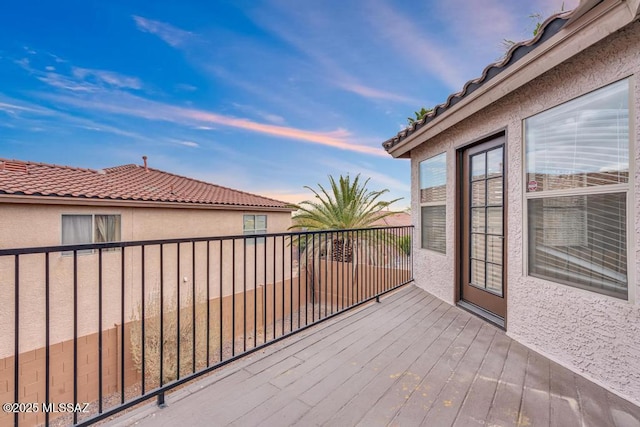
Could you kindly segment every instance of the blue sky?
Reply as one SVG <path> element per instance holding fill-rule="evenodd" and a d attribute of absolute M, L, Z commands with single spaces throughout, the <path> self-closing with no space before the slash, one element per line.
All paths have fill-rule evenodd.
<path fill-rule="evenodd" d="M 398 132 L 415 110 L 439 104 L 503 54 L 502 39 L 529 39 L 536 22 L 528 16 L 539 12 L 545 17 L 561 8 L 562 1 L 462 0 L 434 1 L 383 0 L 299 1 L 294 0 L 138 1 L 73 1 L 37 2 L 29 0 L 3 3 L 0 28 L 0 157 L 99 169 L 129 163 L 142 164 L 141 156 L 147 155 L 151 167 L 287 201 L 300 201 L 312 197 L 302 186 L 328 182 L 327 175 L 359 174 L 370 179 L 370 189 L 390 189 L 389 198 L 403 197 L 397 208 L 409 206 L 410 173 L 408 161 L 391 159 L 380 144 Z M 576 7 L 578 0 L 564 1 L 565 10 Z"/>

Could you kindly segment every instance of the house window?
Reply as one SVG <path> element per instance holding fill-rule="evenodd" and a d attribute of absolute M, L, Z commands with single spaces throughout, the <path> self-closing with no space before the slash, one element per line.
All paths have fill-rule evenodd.
<path fill-rule="evenodd" d="M 243 220 L 243 235 L 267 234 L 267 215 L 244 215 Z M 247 243 L 251 244 L 255 243 L 255 239 L 247 239 Z M 264 238 L 259 238 L 257 243 L 264 243 Z"/>
<path fill-rule="evenodd" d="M 627 254 L 627 227 L 629 180 L 629 80 L 625 79 L 600 89 L 525 120 L 526 172 L 526 188 L 528 231 L 528 271 L 530 275 L 608 295 L 626 299 L 628 295 Z"/>
<path fill-rule="evenodd" d="M 446 153 L 442 153 L 421 162 L 419 166 L 420 180 L 421 229 L 421 247 L 427 249 L 442 253 L 446 253 Z"/>
<path fill-rule="evenodd" d="M 121 219 L 120 215 L 74 215 L 62 215 L 62 244 L 67 245 L 112 242 L 121 240 Z M 78 253 L 92 253 L 91 249 L 86 251 L 81 251 Z"/>

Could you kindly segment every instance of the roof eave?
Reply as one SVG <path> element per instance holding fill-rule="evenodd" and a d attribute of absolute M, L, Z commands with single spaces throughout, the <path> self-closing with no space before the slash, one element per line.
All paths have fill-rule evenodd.
<path fill-rule="evenodd" d="M 288 207 L 277 207 L 250 205 L 215 204 L 205 203 L 175 202 L 114 199 L 74 197 L 31 195 L 9 194 L 0 194 L 0 203 L 25 204 L 56 205 L 81 206 L 93 206 L 106 208 L 111 207 L 146 208 L 198 209 L 217 210 L 248 211 L 291 212 L 296 210 Z"/>
<path fill-rule="evenodd" d="M 386 151 L 395 158 L 408 158 L 412 149 L 443 132 L 451 127 L 522 86 L 637 19 L 640 9 L 640 0 L 606 0 L 594 7 L 591 0 L 586 0 L 573 12 L 581 15 L 575 19 L 571 18 L 558 32 L 535 49 L 450 107 Z M 589 10 L 579 10 L 584 7 Z"/>

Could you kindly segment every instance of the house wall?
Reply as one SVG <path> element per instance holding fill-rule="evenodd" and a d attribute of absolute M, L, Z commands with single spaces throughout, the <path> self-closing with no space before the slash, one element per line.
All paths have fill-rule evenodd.
<path fill-rule="evenodd" d="M 522 343 L 640 405 L 640 296 L 638 252 L 640 248 L 640 105 L 640 51 L 637 44 L 640 39 L 640 22 L 636 21 L 481 111 L 473 115 L 412 151 L 412 211 L 419 214 L 413 216 L 415 230 L 420 231 L 419 162 L 446 150 L 448 166 L 447 189 L 447 256 L 419 248 L 419 234 L 414 241 L 414 274 L 418 285 L 449 303 L 455 302 L 454 263 L 455 199 L 456 167 L 455 163 L 456 149 L 480 138 L 506 129 L 507 148 L 507 252 L 508 256 L 507 299 L 507 334 Z M 525 263 L 526 231 L 523 226 L 525 212 L 523 208 L 525 184 L 523 178 L 522 149 L 523 119 L 616 81 L 633 75 L 631 80 L 630 131 L 633 143 L 630 163 L 636 177 L 631 182 L 630 206 L 631 250 L 629 254 L 629 301 L 622 300 L 528 276 Z"/>
<path fill-rule="evenodd" d="M 145 246 L 144 263 L 140 247 L 125 248 L 124 279 L 122 273 L 121 250 L 102 252 L 102 296 L 99 295 L 99 257 L 97 253 L 77 255 L 77 290 L 74 291 L 74 256 L 51 252 L 49 257 L 50 305 L 50 343 L 59 343 L 73 338 L 74 331 L 73 318 L 74 306 L 78 307 L 77 337 L 92 334 L 99 330 L 98 313 L 102 309 L 102 328 L 106 330 L 122 324 L 121 301 L 125 303 L 125 323 L 138 317 L 143 294 L 147 304 L 159 301 L 161 280 L 166 305 L 175 307 L 179 287 L 181 306 L 190 305 L 194 298 L 199 301 L 206 297 L 206 286 L 209 282 L 209 299 L 244 291 L 246 273 L 248 290 L 269 283 L 280 282 L 290 276 L 292 261 L 287 241 L 268 239 L 266 244 L 246 245 L 242 239 L 209 244 L 209 263 L 206 242 L 180 244 L 180 257 L 176 243 L 164 245 L 161 278 L 160 245 Z M 269 212 L 144 208 L 103 208 L 80 206 L 5 204 L 0 206 L 0 248 L 11 248 L 61 245 L 61 215 L 69 213 L 121 214 L 121 237 L 123 241 L 233 235 L 242 235 L 244 213 L 267 214 L 268 233 L 285 232 L 292 222 L 290 212 Z M 45 256 L 41 254 L 20 256 L 18 272 L 20 286 L 19 293 L 20 353 L 43 347 L 45 336 Z M 15 321 L 15 259 L 10 256 L 0 257 L 0 323 L 12 331 Z M 0 359 L 14 353 L 14 333 L 0 334 Z M 144 268 L 144 293 L 142 289 L 143 264 Z M 125 291 L 121 290 L 123 280 Z"/>
<path fill-rule="evenodd" d="M 39 204 L 4 204 L 0 202 L 0 249 L 39 246 L 61 245 L 61 214 L 120 214 L 122 222 L 122 241 L 143 240 L 232 235 L 240 235 L 243 231 L 243 214 L 267 214 L 267 233 L 285 232 L 291 224 L 291 212 L 272 212 L 247 210 L 187 209 L 117 207 L 43 205 Z"/>

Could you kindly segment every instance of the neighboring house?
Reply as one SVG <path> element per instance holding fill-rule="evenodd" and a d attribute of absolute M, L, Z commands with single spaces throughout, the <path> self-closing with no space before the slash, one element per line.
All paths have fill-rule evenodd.
<path fill-rule="evenodd" d="M 0 249 L 8 249 L 119 241 L 139 241 L 212 237 L 209 241 L 136 245 L 98 250 L 60 251 L 34 255 L 24 255 L 19 258 L 0 256 L 0 287 L 3 291 L 0 325 L 9 331 L 16 322 L 14 297 L 19 289 L 20 309 L 20 351 L 22 363 L 31 359 L 30 353 L 44 354 L 45 330 L 50 330 L 50 344 L 67 350 L 64 357 L 69 356 L 74 336 L 81 337 L 83 342 L 96 342 L 100 324 L 106 341 L 103 347 L 110 356 L 109 390 L 117 389 L 116 354 L 123 354 L 115 337 L 129 334 L 130 322 L 140 318 L 142 304 L 157 307 L 163 295 L 165 316 L 192 301 L 204 305 L 208 296 L 210 305 L 217 307 L 216 300 L 225 306 L 226 327 L 229 334 L 232 314 L 237 317 L 244 313 L 241 309 L 231 310 L 233 295 L 247 290 L 252 298 L 256 288 L 282 288 L 285 281 L 290 284 L 290 260 L 275 265 L 274 258 L 288 247 L 284 238 L 246 238 L 242 235 L 286 232 L 291 224 L 291 210 L 282 202 L 149 168 L 132 164 L 100 170 L 0 159 Z M 7 333 L 0 336 L 0 366 L 0 385 L 7 378 L 13 378 L 13 366 L 5 362 L 15 355 L 14 334 Z M 47 281 L 52 309 L 47 324 L 43 313 Z M 97 372 L 96 358 L 81 369 Z M 55 394 L 55 401 L 71 401 L 69 395 Z M 43 365 L 39 361 L 38 372 L 37 376 L 44 377 Z M 129 361 L 128 379 L 135 374 Z M 219 236 L 240 236 L 234 239 L 220 239 Z M 77 328 L 74 328 L 74 311 L 77 310 Z M 32 398 L 31 392 L 24 391 L 24 398 Z M 62 375 L 62 371 L 53 367 L 55 375 Z M 64 389 L 57 387 L 54 393 L 62 393 Z"/>
<path fill-rule="evenodd" d="M 456 304 L 504 327 L 509 336 L 640 405 L 640 265 L 637 251 L 640 247 L 640 81 L 640 0 L 583 1 L 573 12 L 558 14 L 545 21 L 535 39 L 514 45 L 500 62 L 488 66 L 480 77 L 465 84 L 462 91 L 452 95 L 428 116 L 382 144 L 394 158 L 411 158 L 413 222 L 418 233 L 414 246 L 416 284 L 451 304 Z"/>
<path fill-rule="evenodd" d="M 7 248 L 114 241 L 142 240 L 281 232 L 285 232 L 291 224 L 291 209 L 283 202 L 173 174 L 147 167 L 132 164 L 97 170 L 22 161 L 0 159 L 0 248 Z"/>
<path fill-rule="evenodd" d="M 383 218 L 379 219 L 372 223 L 372 226 L 381 227 L 395 227 L 410 226 L 412 225 L 411 216 L 408 212 L 395 212 L 394 213 Z"/>

